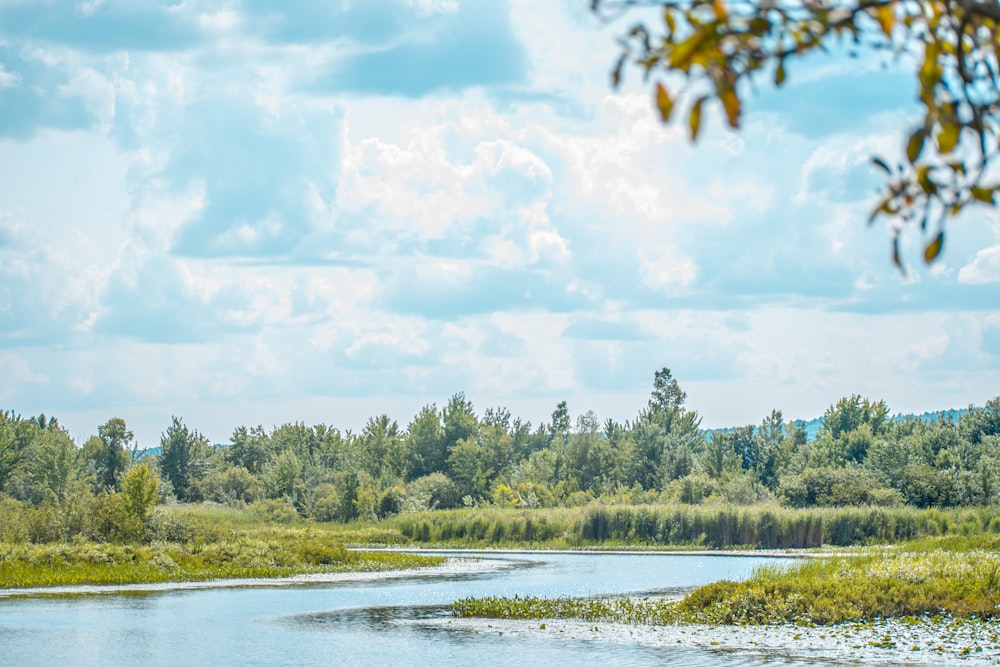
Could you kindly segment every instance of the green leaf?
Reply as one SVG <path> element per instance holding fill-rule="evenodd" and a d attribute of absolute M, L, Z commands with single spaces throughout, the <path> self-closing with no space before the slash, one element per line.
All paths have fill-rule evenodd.
<path fill-rule="evenodd" d="M 923 148 L 928 132 L 925 128 L 920 128 L 909 136 L 907 147 L 907 158 L 911 164 L 916 162 Z"/>
<path fill-rule="evenodd" d="M 926 263 L 932 263 L 940 254 L 943 246 L 944 236 L 943 230 L 941 230 L 931 243 L 926 246 L 924 253 L 924 259 Z"/>
<path fill-rule="evenodd" d="M 693 142 L 697 140 L 700 131 L 702 112 L 702 107 L 706 97 L 702 96 L 696 101 L 692 107 L 689 116 L 690 140 Z"/>
<path fill-rule="evenodd" d="M 781 86 L 784 81 L 786 77 L 786 73 L 783 59 L 778 65 L 775 72 L 774 82 L 775 86 Z"/>
<path fill-rule="evenodd" d="M 656 85 L 656 101 L 657 107 L 660 112 L 662 121 L 668 122 L 674 106 L 674 101 L 670 96 L 667 90 L 659 81 Z"/>

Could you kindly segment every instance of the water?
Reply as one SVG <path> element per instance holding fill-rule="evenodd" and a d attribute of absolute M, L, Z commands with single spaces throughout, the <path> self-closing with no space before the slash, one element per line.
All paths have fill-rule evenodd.
<path fill-rule="evenodd" d="M 555 666 L 569 663 L 577 665 L 748 665 L 809 663 L 697 648 L 654 648 L 604 642 L 481 634 L 409 622 L 415 619 L 448 617 L 450 602 L 462 597 L 490 595 L 579 596 L 613 594 L 669 592 L 721 579 L 746 577 L 759 564 L 773 562 L 762 558 L 683 555 L 559 554 L 531 553 L 487 556 L 515 563 L 507 569 L 477 573 L 377 581 L 282 586 L 197 589 L 77 596 L 0 599 L 0 665 L 133 665 L 173 667 L 188 665 L 312 666 L 369 665 L 478 665 Z"/>

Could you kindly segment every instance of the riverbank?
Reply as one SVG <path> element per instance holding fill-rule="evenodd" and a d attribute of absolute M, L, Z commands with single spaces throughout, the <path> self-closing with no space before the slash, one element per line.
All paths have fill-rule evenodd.
<path fill-rule="evenodd" d="M 272 587 L 352 583 L 420 578 L 446 577 L 476 575 L 512 567 L 512 562 L 495 559 L 461 558 L 449 558 L 437 564 L 389 570 L 318 572 L 273 578 L 229 578 L 194 581 L 167 581 L 152 583 L 113 584 L 97 585 L 93 584 L 0 589 L 0 598 L 51 596 L 70 596 L 161 592 L 166 591 L 223 588 Z"/>
<path fill-rule="evenodd" d="M 742 581 L 719 581 L 699 587 L 680 600 L 657 598 L 637 600 L 626 598 L 599 599 L 498 597 L 470 598 L 456 601 L 452 607 L 456 616 L 510 619 L 574 618 L 594 622 L 605 621 L 662 625 L 679 623 L 719 625 L 768 625 L 789 623 L 801 626 L 862 622 L 895 617 L 915 617 L 941 613 L 968 618 L 992 618 L 1000 615 L 1000 561 L 995 538 L 943 543 L 939 540 L 914 542 L 894 548 L 872 547 L 848 555 L 804 560 L 787 567 L 762 567 Z"/>
<path fill-rule="evenodd" d="M 822 627 L 799 627 L 789 624 L 770 626 L 728 626 L 693 624 L 657 626 L 594 622 L 570 619 L 540 620 L 473 619 L 465 618 L 421 620 L 409 623 L 478 635 L 502 635 L 506 637 L 545 638 L 556 640 L 581 640 L 638 645 L 659 648 L 712 650 L 720 653 L 739 652 L 740 656 L 758 655 L 764 658 L 801 658 L 870 665 L 921 665 L 960 664 L 975 667 L 1000 664 L 1000 622 L 947 617 L 927 617 L 903 619 L 884 619 L 869 623 L 851 623 Z"/>
<path fill-rule="evenodd" d="M 209 543 L 198 541 L 184 544 L 161 542 L 144 545 L 124 545 L 84 542 L 44 544 L 0 544 L 0 589 L 36 589 L 65 586 L 153 584 L 171 582 L 193 582 L 223 579 L 236 580 L 278 579 L 301 575 L 407 570 L 440 565 L 444 558 L 410 553 L 377 553 L 349 550 L 327 539 L 303 533 L 222 539 Z"/>

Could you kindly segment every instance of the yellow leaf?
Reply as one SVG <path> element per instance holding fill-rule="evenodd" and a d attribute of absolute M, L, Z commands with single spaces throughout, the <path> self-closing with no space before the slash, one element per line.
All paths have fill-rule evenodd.
<path fill-rule="evenodd" d="M 784 81 L 786 77 L 786 72 L 784 66 L 783 61 L 780 61 L 777 68 L 775 73 L 774 82 L 776 86 L 780 86 Z"/>
<path fill-rule="evenodd" d="M 925 165 L 921 167 L 917 170 L 917 179 L 923 191 L 927 194 L 933 194 L 937 192 L 937 186 L 930 178 L 930 167 Z"/>
<path fill-rule="evenodd" d="M 720 22 L 725 22 L 728 18 L 728 12 L 724 4 L 721 0 L 714 0 L 713 5 L 713 9 L 716 19 Z"/>
<path fill-rule="evenodd" d="M 702 106 L 706 98 L 701 96 L 693 105 L 689 115 L 690 140 L 693 142 L 697 140 L 699 133 L 701 124 Z"/>
<path fill-rule="evenodd" d="M 958 142 L 960 131 L 960 126 L 953 123 L 947 123 L 942 126 L 941 131 L 938 136 L 938 143 L 939 151 L 943 154 L 951 153 L 956 146 Z"/>
<path fill-rule="evenodd" d="M 877 14 L 877 18 L 881 26 L 883 32 L 887 37 L 891 37 L 892 30 L 895 23 L 895 15 L 891 4 L 878 6 Z"/>
<path fill-rule="evenodd" d="M 688 63 L 706 37 L 706 34 L 702 32 L 697 32 L 686 40 L 675 45 L 669 55 L 668 64 L 669 68 L 677 68 L 685 70 Z"/>
<path fill-rule="evenodd" d="M 676 21 L 673 15 L 673 10 L 667 6 L 664 10 L 664 20 L 666 25 L 668 29 L 668 36 L 673 34 L 676 30 Z"/>
<path fill-rule="evenodd" d="M 995 204 L 994 197 L 994 192 L 989 188 L 971 187 L 971 192 L 972 196 L 979 201 L 993 205 Z"/>
<path fill-rule="evenodd" d="M 657 107 L 660 112 L 662 121 L 664 122 L 668 122 L 671 115 L 674 103 L 668 92 L 662 84 L 658 82 L 656 85 L 656 101 Z"/>
<path fill-rule="evenodd" d="M 939 256 L 943 246 L 943 242 L 944 238 L 943 231 L 941 231 L 930 244 L 927 245 L 924 252 L 924 258 L 926 263 L 930 263 L 936 259 Z"/>
<path fill-rule="evenodd" d="M 720 100 L 724 107 L 729 126 L 734 129 L 738 129 L 741 110 L 741 103 L 734 90 L 730 89 L 723 92 L 720 96 Z"/>

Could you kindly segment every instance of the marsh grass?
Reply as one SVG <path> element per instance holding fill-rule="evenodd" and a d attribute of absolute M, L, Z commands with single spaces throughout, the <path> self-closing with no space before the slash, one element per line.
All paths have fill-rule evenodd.
<path fill-rule="evenodd" d="M 881 544 L 943 536 L 974 539 L 985 534 L 995 534 L 1000 527 L 995 511 L 987 509 L 920 509 L 909 507 L 868 507 L 793 509 L 769 505 L 748 507 L 671 505 L 667 506 L 615 506 L 594 505 L 577 508 L 508 509 L 492 507 L 460 509 L 400 515 L 382 523 L 415 543 L 460 546 L 516 546 L 556 548 L 598 546 L 637 546 L 657 548 L 753 548 L 778 549 Z"/>
<path fill-rule="evenodd" d="M 398 553 L 379 553 L 348 550 L 345 546 L 354 543 L 382 543 L 403 539 L 395 532 L 372 527 L 330 526 L 303 521 L 286 524 L 275 524 L 244 510 L 208 505 L 158 508 L 151 522 L 155 541 L 145 544 L 117 544 L 93 542 L 78 537 L 72 541 L 34 544 L 28 542 L 0 543 L 0 588 L 15 588 L 78 585 L 85 584 L 125 584 L 241 578 L 272 578 L 314 573 L 408 569 L 439 564 L 443 559 Z"/>
<path fill-rule="evenodd" d="M 26 544 L 0 546 L 0 588 L 17 588 L 95 584 L 125 584 L 241 578 L 274 578 L 301 574 L 358 571 L 376 571 L 416 568 L 439 564 L 443 559 L 409 554 L 355 552 L 321 539 L 290 535 L 285 540 L 245 538 L 205 544 L 180 545 L 165 543 L 146 545 L 119 545 L 82 542 L 38 545 Z"/>
<path fill-rule="evenodd" d="M 1000 617 L 1000 555 L 995 550 L 996 538 L 964 539 L 965 549 L 958 551 L 936 548 L 931 540 L 892 549 L 866 548 L 853 555 L 808 560 L 788 567 L 760 567 L 747 581 L 723 581 L 700 587 L 681 600 L 656 599 L 635 600 L 624 598 L 594 599 L 485 598 L 458 600 L 452 609 L 457 616 L 534 619 L 547 618 L 575 618 L 583 620 L 657 625 L 683 623 L 748 625 L 790 623 L 805 625 L 825 625 L 849 622 L 870 622 L 878 619 L 945 615 L 963 618 L 988 619 Z"/>

